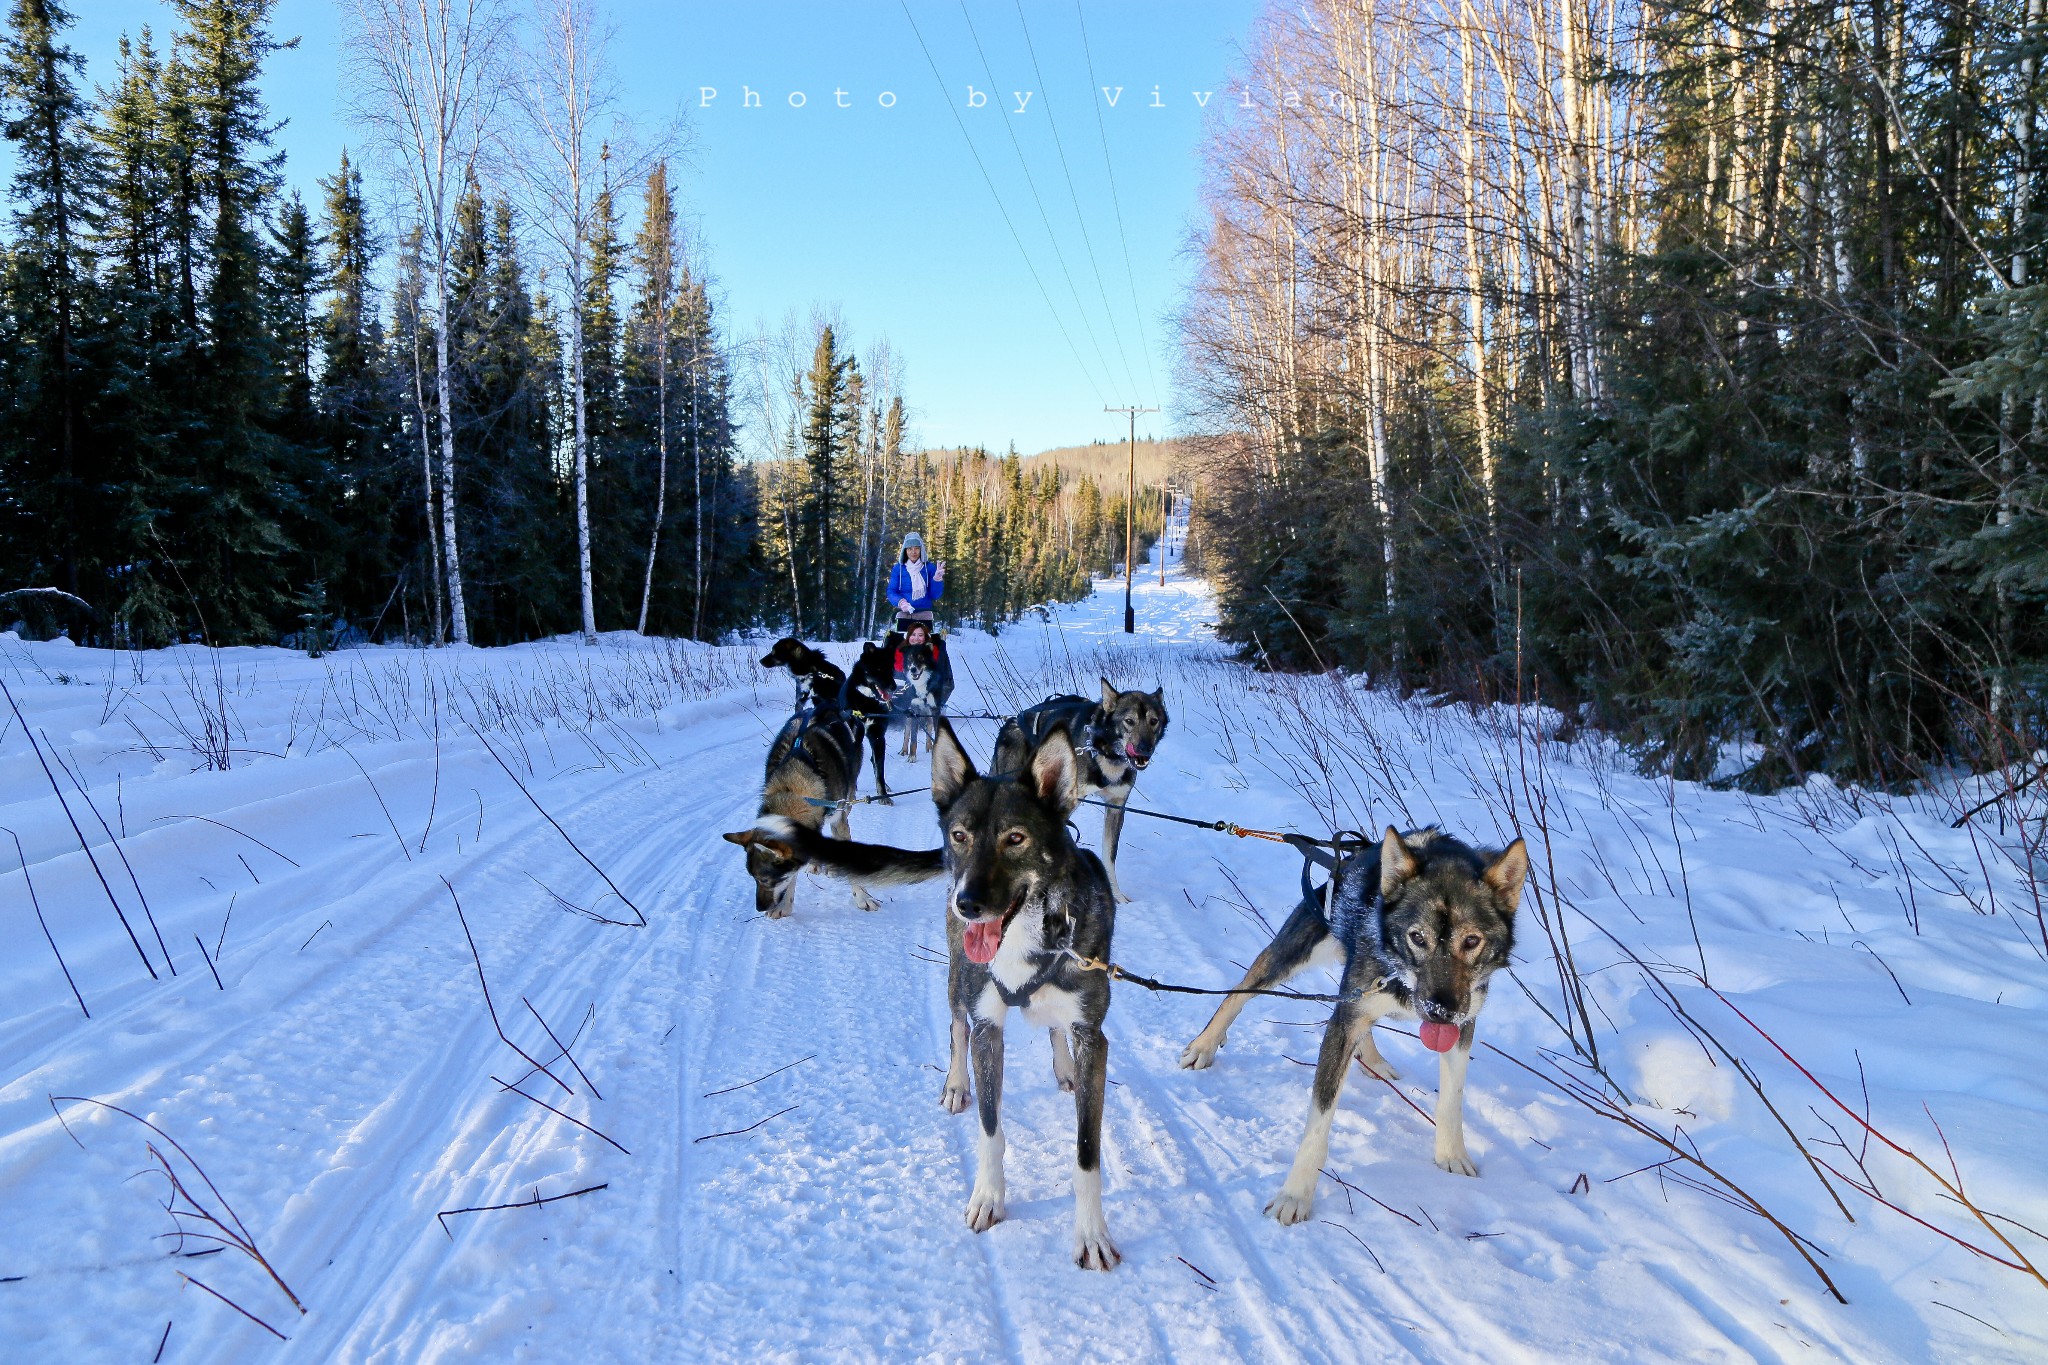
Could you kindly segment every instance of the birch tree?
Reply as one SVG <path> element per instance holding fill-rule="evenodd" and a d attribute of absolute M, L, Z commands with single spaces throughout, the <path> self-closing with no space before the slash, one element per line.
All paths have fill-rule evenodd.
<path fill-rule="evenodd" d="M 494 116 L 505 24 L 498 0 L 346 0 L 350 28 L 349 47 L 358 116 L 377 130 L 385 150 L 403 167 L 417 214 L 425 266 L 434 288 L 436 409 L 440 451 L 440 547 L 453 643 L 469 643 L 456 515 L 457 457 L 449 349 L 449 260 L 454 202 L 476 161 Z"/>
<path fill-rule="evenodd" d="M 585 338 L 581 306 L 588 280 L 588 243 L 608 175 L 629 184 L 651 158 L 647 152 L 631 153 L 607 51 L 613 34 L 601 19 L 596 0 L 533 0 L 513 91 L 521 119 L 504 149 L 507 170 L 522 187 L 531 219 L 553 249 L 567 300 L 569 394 L 582 634 L 588 644 L 597 640 L 589 506 L 589 444 Z"/>

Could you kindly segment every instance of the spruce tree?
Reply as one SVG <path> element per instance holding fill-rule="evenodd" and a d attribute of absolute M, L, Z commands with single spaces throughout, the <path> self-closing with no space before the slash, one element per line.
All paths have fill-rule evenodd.
<path fill-rule="evenodd" d="M 79 364 L 78 325 L 92 301 L 92 270 L 84 240 L 91 226 L 90 201 L 96 173 L 85 127 L 87 106 L 76 85 L 83 65 L 61 38 L 73 19 L 58 0 L 15 0 L 0 53 L 0 105 L 7 115 L 0 131 L 14 147 L 17 242 L 9 260 L 8 297 L 16 344 L 8 461 L 31 519 L 14 533 L 44 547 L 49 562 L 20 564 L 29 573 L 53 568 L 61 586 L 75 595 L 90 592 L 99 608 L 106 607 L 99 580 L 104 514 L 99 504 L 101 472 L 86 454 L 96 444 L 81 430 L 85 383 Z"/>

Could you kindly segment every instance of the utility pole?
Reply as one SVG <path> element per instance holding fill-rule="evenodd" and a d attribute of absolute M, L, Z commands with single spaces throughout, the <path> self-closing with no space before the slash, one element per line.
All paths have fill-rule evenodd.
<path fill-rule="evenodd" d="M 1170 546 L 1170 526 L 1173 509 L 1173 491 L 1170 483 L 1162 485 L 1163 511 L 1159 566 L 1159 586 L 1164 587 L 1166 583 L 1166 564 Z"/>
<path fill-rule="evenodd" d="M 1129 419 L 1129 472 L 1127 490 L 1126 521 L 1126 599 L 1124 623 L 1125 633 L 1135 633 L 1135 620 L 1132 600 L 1135 494 L 1135 416 L 1140 413 L 1157 413 L 1158 407 L 1116 407 L 1106 405 L 1104 411 L 1125 413 Z"/>

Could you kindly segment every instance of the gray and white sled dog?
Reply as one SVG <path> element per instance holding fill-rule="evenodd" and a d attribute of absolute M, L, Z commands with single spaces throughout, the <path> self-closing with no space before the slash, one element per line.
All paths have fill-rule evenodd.
<path fill-rule="evenodd" d="M 1493 973 L 1508 962 L 1513 944 L 1513 920 L 1529 867 L 1525 844 L 1519 837 L 1502 852 L 1481 852 L 1435 829 L 1399 833 L 1389 826 L 1382 841 L 1340 861 L 1333 874 L 1335 886 L 1326 916 L 1324 887 L 1308 893 L 1238 984 L 1240 990 L 1273 988 L 1312 964 L 1341 966 L 1340 997 L 1321 1041 L 1308 1119 L 1288 1177 L 1265 1210 L 1284 1225 L 1310 1218 L 1318 1175 L 1326 1162 L 1331 1122 L 1353 1056 L 1375 1075 L 1390 1080 L 1397 1076 L 1371 1038 L 1375 1022 L 1389 1015 L 1418 1018 L 1422 1043 L 1440 1056 L 1434 1161 L 1447 1172 L 1477 1176 L 1463 1133 L 1463 1088 L 1477 1019 Z M 1208 1068 L 1250 995 L 1231 995 L 1182 1053 L 1181 1065 L 1190 1069 Z"/>
<path fill-rule="evenodd" d="M 810 709 L 791 717 L 777 734 L 768 755 L 755 828 L 723 834 L 724 839 L 745 848 L 747 870 L 755 883 L 755 909 L 775 919 L 792 913 L 797 876 L 809 860 L 790 830 L 805 830 L 819 838 L 828 813 L 833 815 L 837 839 L 849 839 L 848 806 L 815 804 L 844 802 L 855 795 L 862 761 L 861 740 L 867 718 L 860 712 Z M 863 910 L 878 910 L 880 905 L 858 879 L 853 881 L 854 902 Z"/>
<path fill-rule="evenodd" d="M 930 736 L 930 743 L 935 745 L 939 703 L 933 688 L 936 669 L 934 652 L 931 644 L 907 644 L 901 647 L 904 687 L 893 700 L 896 710 L 905 716 L 903 737 L 899 751 L 900 756 L 917 758 L 920 735 Z"/>
<path fill-rule="evenodd" d="M 1022 771 L 1028 758 L 1052 733 L 1065 733 L 1081 757 L 1082 798 L 1099 794 L 1105 803 L 1102 858 L 1106 864 L 1113 894 L 1119 902 L 1129 901 L 1116 879 L 1116 860 L 1126 805 L 1139 772 L 1148 767 L 1170 723 L 1161 688 L 1150 692 L 1119 690 L 1104 678 L 1100 703 L 1075 695 L 1056 696 L 1022 711 L 1004 723 L 998 735 L 993 768 L 998 773 Z"/>
<path fill-rule="evenodd" d="M 1046 735 L 1021 769 L 1001 778 L 980 775 L 943 717 L 933 749 L 932 792 L 940 817 L 942 848 L 923 852 L 826 839 L 807 831 L 789 831 L 793 841 L 822 867 L 879 884 L 947 875 L 948 996 L 952 1014 L 951 1057 L 940 1103 L 957 1114 L 978 1096 L 979 1135 L 976 1176 L 964 1214 L 969 1227 L 980 1233 L 1004 1218 L 1006 1194 L 1001 1106 L 1007 1017 L 1016 1008 L 1027 1023 L 1050 1029 L 1056 1079 L 1076 1097 L 1074 1249 L 1077 1265 L 1107 1271 L 1121 1260 L 1106 1227 L 1101 1195 L 1101 1138 L 1108 1048 L 1102 1027 L 1112 994 L 1107 973 L 1082 966 L 1082 960 L 1108 962 L 1116 902 L 1101 860 L 1075 843 L 1066 823 L 1082 796 L 1084 762 L 1063 728 Z"/>

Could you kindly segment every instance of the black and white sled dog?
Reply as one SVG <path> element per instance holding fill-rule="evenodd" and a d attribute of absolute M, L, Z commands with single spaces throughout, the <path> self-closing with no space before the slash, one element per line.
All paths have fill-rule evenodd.
<path fill-rule="evenodd" d="M 904 718 L 904 734 L 899 751 L 900 756 L 914 758 L 918 757 L 920 736 L 929 736 L 931 745 L 935 745 L 939 702 L 933 687 L 936 669 L 934 652 L 930 644 L 907 644 L 901 647 L 903 686 L 894 699 L 895 708 Z"/>
<path fill-rule="evenodd" d="M 964 1214 L 969 1228 L 983 1232 L 1004 1217 L 1006 1192 L 1001 1112 L 1006 1019 L 1015 1008 L 1028 1023 L 1051 1030 L 1055 1077 L 1075 1095 L 1077 1122 L 1075 1165 L 1075 1261 L 1084 1268 L 1108 1270 L 1121 1260 L 1108 1232 L 1102 1206 L 1100 1156 L 1108 1048 L 1102 1029 L 1111 994 L 1108 974 L 1081 964 L 1108 962 L 1116 904 L 1101 860 L 1075 843 L 1066 822 L 1082 796 L 1084 763 L 1064 729 L 1046 735 L 1019 772 L 1003 777 L 981 777 L 946 721 L 940 717 L 932 754 L 933 798 L 939 810 L 943 847 L 921 852 L 796 835 L 820 866 L 879 884 L 947 874 L 948 996 L 952 1014 L 951 1058 L 940 1103 L 957 1114 L 977 1095 L 980 1124 L 976 1177 Z"/>
<path fill-rule="evenodd" d="M 1477 1175 L 1463 1140 L 1463 1090 L 1477 1016 L 1484 1003 L 1491 975 L 1510 960 L 1515 913 L 1529 867 L 1525 843 L 1518 838 L 1502 852 L 1482 852 L 1434 829 L 1400 833 L 1389 827 L 1381 843 L 1345 858 L 1334 871 L 1334 894 L 1319 888 L 1307 894 L 1239 983 L 1240 990 L 1273 988 L 1314 963 L 1340 965 L 1342 985 L 1318 1055 L 1308 1120 L 1289 1174 L 1266 1211 L 1285 1225 L 1309 1218 L 1319 1172 L 1325 1164 L 1332 1119 L 1352 1057 L 1385 1080 L 1397 1077 L 1371 1038 L 1375 1021 L 1389 1015 L 1419 1018 L 1422 1043 L 1440 1056 L 1439 1096 L 1435 1116 L 1435 1164 L 1450 1173 Z M 1250 995 L 1231 995 L 1182 1053 L 1182 1067 L 1208 1068 Z"/>
<path fill-rule="evenodd" d="M 1022 771 L 1028 757 L 1053 733 L 1066 733 L 1081 757 L 1082 797 L 1100 794 L 1104 802 L 1103 853 L 1113 893 L 1119 902 L 1129 901 L 1116 880 L 1116 858 L 1126 806 L 1138 773 L 1148 766 L 1170 723 L 1161 688 L 1152 692 L 1120 691 L 1104 678 L 1100 703 L 1075 695 L 1053 697 L 1023 711 L 1004 723 L 998 736 L 993 767 L 998 773 Z"/>
<path fill-rule="evenodd" d="M 725 840 L 744 847 L 748 872 L 755 882 L 755 908 L 770 918 L 784 918 L 792 912 L 797 875 L 810 859 L 793 831 L 806 831 L 823 843 L 822 829 L 828 813 L 833 815 L 837 840 L 849 839 L 848 807 L 843 803 L 856 794 L 861 764 L 861 731 L 866 722 L 860 713 L 810 707 L 789 718 L 770 746 L 755 828 L 723 834 Z M 858 879 L 853 882 L 854 902 L 865 911 L 881 908 Z"/>
<path fill-rule="evenodd" d="M 764 669 L 788 668 L 797 682 L 796 705 L 800 712 L 807 704 L 822 715 L 829 712 L 852 712 L 865 733 L 874 764 L 878 803 L 892 805 L 885 774 L 886 741 L 894 683 L 894 651 L 881 645 L 866 643 L 849 676 L 820 651 L 793 637 L 784 637 L 759 662 Z"/>
<path fill-rule="evenodd" d="M 846 673 L 821 652 L 795 637 L 785 637 L 778 640 L 758 662 L 763 669 L 788 668 L 796 685 L 795 706 L 800 710 L 807 704 L 826 709 L 837 709 L 847 682 Z"/>

